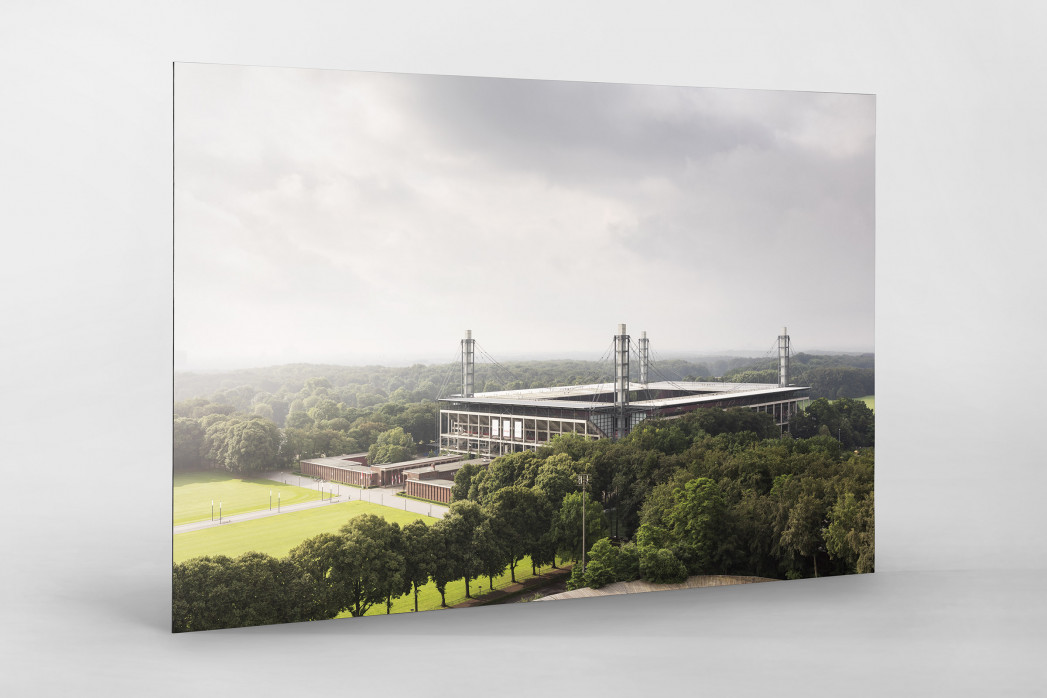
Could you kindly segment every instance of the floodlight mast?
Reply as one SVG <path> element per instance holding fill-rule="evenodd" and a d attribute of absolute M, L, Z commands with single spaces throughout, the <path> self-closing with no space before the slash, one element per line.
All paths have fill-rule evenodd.
<path fill-rule="evenodd" d="M 471 330 L 465 330 L 465 337 L 461 341 L 462 367 L 462 397 L 472 397 L 474 389 L 474 364 L 475 340 L 473 339 Z"/>
<path fill-rule="evenodd" d="M 630 338 L 626 331 L 626 325 L 623 323 L 618 325 L 618 334 L 614 337 L 615 353 L 615 404 L 617 416 L 616 439 L 627 434 L 628 428 L 626 421 L 626 408 L 628 401 L 628 392 L 630 383 L 629 376 L 629 358 Z"/>
<path fill-rule="evenodd" d="M 782 327 L 782 334 L 778 338 L 779 364 L 779 387 L 785 387 L 789 385 L 790 355 L 790 338 L 786 327 Z"/>

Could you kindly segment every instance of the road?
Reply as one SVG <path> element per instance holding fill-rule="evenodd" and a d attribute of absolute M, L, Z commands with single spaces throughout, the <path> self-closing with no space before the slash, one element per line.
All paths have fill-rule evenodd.
<path fill-rule="evenodd" d="M 403 489 L 399 486 L 373 488 L 365 490 L 329 482 L 321 482 L 311 478 L 283 472 L 269 472 L 258 476 L 281 484 L 298 485 L 299 479 L 302 487 L 321 488 L 324 492 L 333 491 L 333 498 L 282 506 L 279 511 L 266 509 L 222 517 L 221 522 L 208 520 L 173 526 L 173 533 L 176 534 L 199 530 L 232 523 L 275 516 L 350 501 L 364 501 L 442 519 L 449 509 L 445 506 L 396 496 Z"/>

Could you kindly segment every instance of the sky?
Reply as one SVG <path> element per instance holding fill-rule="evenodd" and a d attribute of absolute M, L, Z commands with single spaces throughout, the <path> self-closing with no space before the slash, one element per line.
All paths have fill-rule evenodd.
<path fill-rule="evenodd" d="M 875 97 L 868 95 L 592 83 L 190 64 L 176 64 L 174 136 L 175 356 L 177 369 L 243 368 L 287 363 L 390 364 L 452 362 L 467 328 L 483 351 L 498 360 L 528 357 L 601 359 L 621 322 L 634 339 L 646 330 L 656 357 L 739 351 L 767 355 L 786 325 L 794 352 L 874 350 L 874 203 Z"/>

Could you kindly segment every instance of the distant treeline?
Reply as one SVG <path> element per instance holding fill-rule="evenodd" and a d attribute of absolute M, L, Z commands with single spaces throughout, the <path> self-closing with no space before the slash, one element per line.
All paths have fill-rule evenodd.
<path fill-rule="evenodd" d="M 460 392 L 460 365 L 456 363 L 398 367 L 295 364 L 226 372 L 208 373 L 175 373 L 174 397 L 176 404 L 200 399 L 223 407 L 227 413 L 258 414 L 282 427 L 291 412 L 305 412 L 315 407 L 316 400 L 329 400 L 344 412 L 350 409 L 365 410 L 389 403 L 407 404 L 433 400 Z M 475 384 L 477 392 L 593 383 L 613 380 L 613 364 L 606 362 L 559 360 L 477 364 Z M 801 353 L 792 356 L 791 383 L 812 386 L 812 398 L 860 397 L 874 393 L 874 355 L 812 355 Z M 702 380 L 777 383 L 777 358 L 720 357 L 696 362 L 682 359 L 652 361 L 649 378 L 656 381 Z M 327 409 L 320 421 L 331 418 Z"/>
<path fill-rule="evenodd" d="M 856 398 L 875 394 L 875 378 L 874 359 L 873 354 L 817 356 L 800 353 L 790 357 L 789 383 L 811 387 L 811 398 Z M 753 362 L 746 366 L 733 369 L 724 374 L 723 379 L 728 382 L 759 383 L 776 383 L 778 379 L 778 359 L 774 358 Z"/>

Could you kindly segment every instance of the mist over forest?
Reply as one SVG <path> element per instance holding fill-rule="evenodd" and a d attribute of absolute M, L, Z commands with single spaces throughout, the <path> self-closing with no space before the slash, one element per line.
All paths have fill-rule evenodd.
<path fill-rule="evenodd" d="M 315 364 L 300 363 L 245 369 L 218 371 L 174 371 L 174 402 L 206 397 L 210 402 L 230 405 L 238 411 L 251 412 L 254 404 L 273 402 L 299 393 L 311 378 L 322 378 L 330 383 L 331 397 L 352 407 L 374 406 L 395 396 L 397 401 L 412 402 L 437 399 L 455 394 L 460 390 L 460 363 L 439 363 L 404 366 Z M 613 381 L 614 367 L 610 361 L 589 361 L 572 359 L 483 362 L 479 359 L 475 367 L 476 392 L 546 387 Z M 791 384 L 811 386 L 811 398 L 859 397 L 874 394 L 874 353 L 798 354 L 791 356 Z M 650 377 L 657 381 L 680 381 L 691 380 L 766 383 L 777 383 L 777 355 L 760 357 L 719 355 L 654 360 L 650 361 Z"/>

